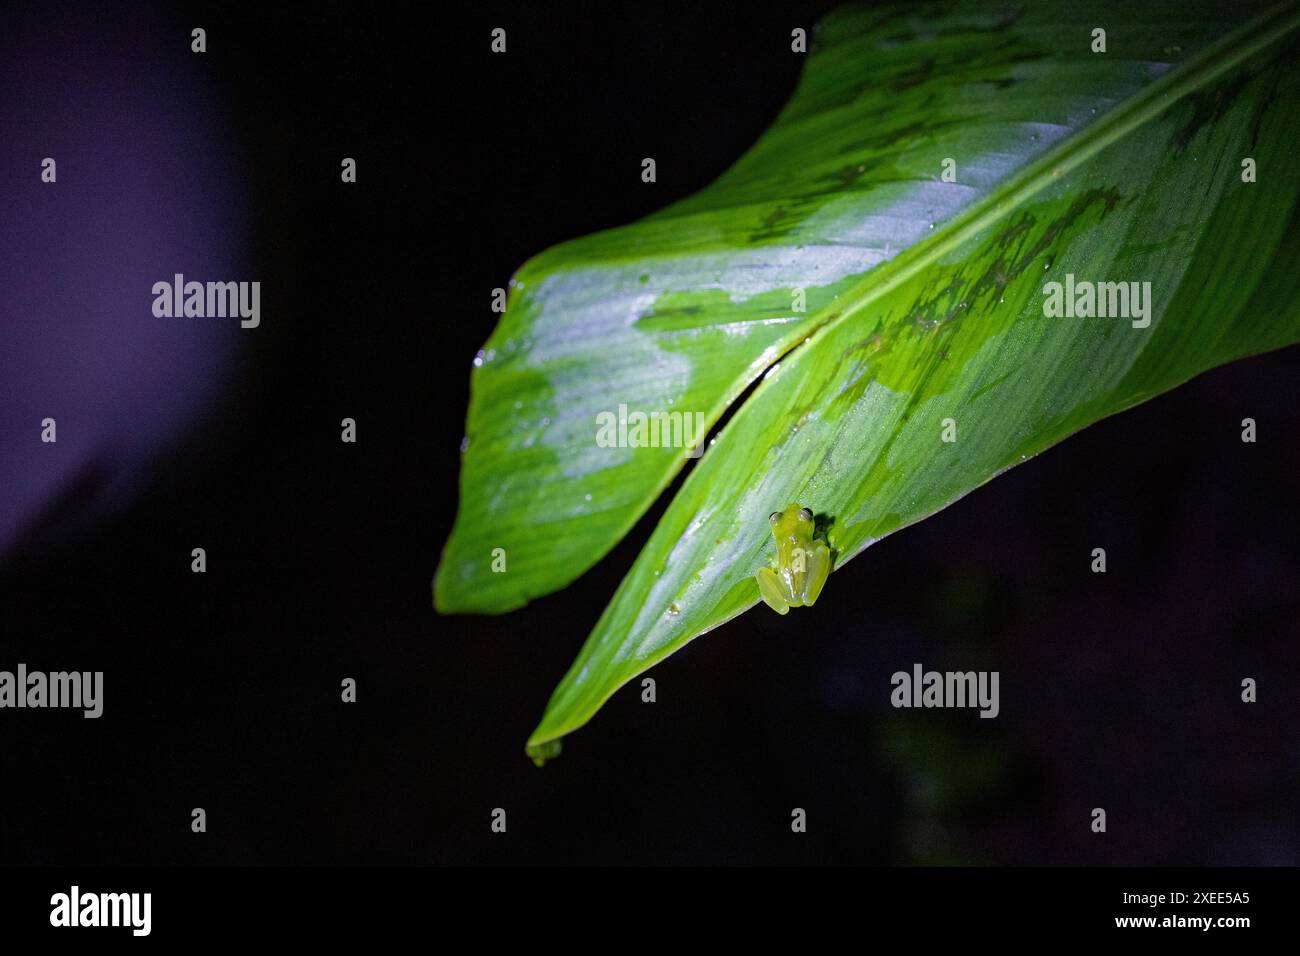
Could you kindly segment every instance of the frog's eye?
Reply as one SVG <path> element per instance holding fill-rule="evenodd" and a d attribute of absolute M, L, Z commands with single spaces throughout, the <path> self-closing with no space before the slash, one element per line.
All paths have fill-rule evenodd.
<path fill-rule="evenodd" d="M 800 519 L 804 521 L 812 521 L 814 516 L 810 509 L 806 508 L 802 508 L 799 513 Z"/>
<path fill-rule="evenodd" d="M 773 512 L 769 517 L 769 522 L 774 525 L 777 523 L 780 518 L 781 514 L 780 512 Z"/>

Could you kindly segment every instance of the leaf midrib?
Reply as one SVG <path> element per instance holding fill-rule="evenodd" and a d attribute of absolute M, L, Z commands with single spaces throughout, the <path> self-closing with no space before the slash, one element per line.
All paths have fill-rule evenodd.
<path fill-rule="evenodd" d="M 782 361 L 798 345 L 815 346 L 816 341 L 990 226 L 1054 181 L 1202 87 L 1300 26 L 1300 3 L 1285 0 L 1156 79 L 1085 128 L 1056 144 L 990 193 L 957 214 L 932 235 L 875 268 L 841 297 L 851 303 L 837 312 L 835 306 L 826 307 L 827 318 L 804 330 L 772 364 Z"/>

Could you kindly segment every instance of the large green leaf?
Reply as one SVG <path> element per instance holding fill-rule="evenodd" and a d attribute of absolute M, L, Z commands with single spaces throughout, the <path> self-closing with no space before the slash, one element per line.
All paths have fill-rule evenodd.
<path fill-rule="evenodd" d="M 597 447 L 594 416 L 614 407 L 701 410 L 713 421 L 764 368 L 767 374 L 689 476 L 549 704 L 529 747 L 537 754 L 586 721 L 621 683 L 758 601 L 753 573 L 772 559 L 766 514 L 795 500 L 825 516 L 839 565 L 884 535 L 921 518 L 1092 421 L 1142 401 L 1217 364 L 1300 340 L 1296 179 L 1287 164 L 1297 142 L 1294 8 L 1180 4 L 939 4 L 838 13 L 826 23 L 797 93 L 771 130 L 713 187 L 640 223 L 551 249 L 520 270 L 507 313 L 475 373 L 459 516 L 435 588 L 442 609 L 502 610 L 565 584 L 608 550 L 682 465 L 680 451 Z M 1081 280 L 1150 282 L 1150 323 L 1044 315 L 1044 283 Z M 490 572 L 493 547 L 507 548 L 509 572 Z M 1256 162 L 1259 182 L 1242 182 L 1242 160 Z M 796 288 L 807 288 L 808 312 L 791 309 Z M 956 160 L 957 182 L 940 179 L 945 158 Z M 1091 51 L 1097 27 L 1106 30 L 1106 53 Z"/>

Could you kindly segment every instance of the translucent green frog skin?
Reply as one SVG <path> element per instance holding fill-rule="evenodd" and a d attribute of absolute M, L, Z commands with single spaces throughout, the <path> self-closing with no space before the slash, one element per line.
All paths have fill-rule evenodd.
<path fill-rule="evenodd" d="M 762 568 L 757 572 L 756 579 L 760 594 L 765 603 L 779 614 L 785 615 L 791 607 L 810 606 L 815 603 L 831 570 L 830 550 L 825 542 L 814 539 L 815 522 L 811 510 L 791 503 L 785 510 L 772 513 L 769 519 L 777 545 L 777 568 Z"/>

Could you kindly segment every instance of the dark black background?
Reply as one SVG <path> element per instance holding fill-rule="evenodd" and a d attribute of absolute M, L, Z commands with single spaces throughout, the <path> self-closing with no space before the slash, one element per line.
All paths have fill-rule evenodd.
<path fill-rule="evenodd" d="M 784 12 L 710 5 L 530 4 L 515 7 L 312 5 L 309 12 L 269 12 L 256 5 L 180 4 L 177 43 L 194 24 L 208 29 L 207 65 L 228 93 L 254 177 L 259 272 L 269 291 L 244 379 L 232 383 L 220 417 L 130 510 L 70 544 L 28 554 L 0 572 L 0 661 L 105 670 L 105 717 L 10 710 L 0 727 L 0 861 L 7 863 L 743 863 L 772 862 L 1277 864 L 1297 861 L 1297 520 L 1293 503 L 1299 463 L 1296 348 L 1238 363 L 1081 433 L 919 525 L 886 539 L 834 575 L 816 609 L 781 620 L 760 607 L 657 666 L 658 703 L 627 687 L 541 771 L 525 759 L 522 742 L 663 508 L 661 502 L 608 558 L 566 590 L 503 617 L 440 618 L 430 608 L 430 579 L 454 515 L 470 361 L 491 330 L 490 294 L 525 258 L 558 241 L 629 221 L 706 186 L 768 126 L 794 87 L 803 60 L 789 52 L 790 28 L 811 25 L 828 4 L 792 4 Z M 1000 670 L 1002 715 L 890 709 L 888 675 L 911 666 Z M 339 157 L 358 158 L 358 184 L 339 183 Z M 508 55 L 488 52 L 493 26 L 508 29 Z M 659 183 L 640 183 L 642 156 L 657 157 Z M 1107 548 L 1109 573 L 1089 573 L 1091 548 Z M 190 548 L 207 548 L 208 573 L 190 574 Z M 358 420 L 358 444 L 339 442 L 341 417 Z M 1259 703 L 1239 702 L 1244 676 L 1259 680 Z M 1240 442 L 1241 418 L 1258 419 L 1259 443 Z M 807 808 L 809 832 L 791 834 L 790 809 Z M 1107 808 L 1109 833 L 1091 833 L 1089 811 Z M 190 808 L 207 809 L 208 833 L 190 832 Z M 339 702 L 342 678 L 358 680 L 358 703 Z M 492 808 L 508 810 L 508 833 L 489 832 Z"/>

